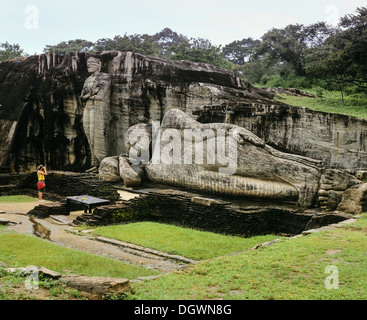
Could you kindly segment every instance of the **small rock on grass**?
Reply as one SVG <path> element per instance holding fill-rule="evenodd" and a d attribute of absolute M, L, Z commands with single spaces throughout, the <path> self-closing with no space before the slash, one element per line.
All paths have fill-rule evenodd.
<path fill-rule="evenodd" d="M 10 225 L 14 225 L 18 224 L 16 222 L 1 218 L 0 219 L 0 225 L 8 226 Z"/>

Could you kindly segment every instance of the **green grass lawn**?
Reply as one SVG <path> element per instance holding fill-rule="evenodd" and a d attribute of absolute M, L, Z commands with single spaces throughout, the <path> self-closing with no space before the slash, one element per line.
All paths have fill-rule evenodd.
<path fill-rule="evenodd" d="M 321 98 L 296 97 L 292 96 L 288 96 L 284 94 L 278 95 L 282 98 L 275 98 L 275 99 L 293 106 L 299 106 L 308 108 L 317 111 L 325 112 L 330 113 L 337 113 L 345 115 L 353 116 L 362 118 L 367 119 L 367 96 L 362 94 L 358 94 L 348 96 L 344 96 L 344 104 L 342 101 L 341 93 L 334 91 L 323 91 L 323 97 Z M 305 89 L 303 90 L 309 92 L 317 95 L 317 91 L 312 89 Z"/>
<path fill-rule="evenodd" d="M 38 200 L 39 199 L 35 198 L 25 195 L 14 195 L 12 196 L 0 196 L 0 203 L 18 203 L 33 202 Z"/>
<path fill-rule="evenodd" d="M 363 214 L 357 223 L 295 239 L 282 238 L 279 243 L 255 250 L 246 250 L 256 244 L 273 238 L 259 237 L 239 240 L 247 241 L 237 247 L 233 243 L 229 251 L 243 251 L 232 255 L 222 255 L 217 251 L 215 257 L 190 266 L 186 269 L 154 279 L 132 284 L 132 298 L 140 300 L 204 300 L 208 299 L 241 300 L 308 300 L 367 300 L 367 214 Z M 116 261 L 87 254 L 58 246 L 36 238 L 13 233 L 4 228 L 0 228 L 0 260 L 12 266 L 41 265 L 62 273 L 69 272 L 96 275 L 133 278 L 153 273 L 148 270 L 146 274 L 140 270 L 131 271 L 132 277 L 127 276 L 125 265 Z M 224 245 L 218 240 L 221 236 L 229 242 L 238 237 L 228 237 L 204 232 L 199 236 L 199 231 L 149 223 L 119 226 L 110 226 L 99 230 L 115 229 L 116 233 L 122 226 L 136 234 L 130 238 L 146 238 L 136 231 L 151 229 L 150 236 L 161 238 L 162 243 L 167 242 L 173 247 L 177 246 L 178 239 L 184 239 L 180 231 L 184 231 L 185 237 L 194 243 L 200 237 L 209 251 Z M 338 268 L 339 289 L 327 289 L 324 282 L 330 274 L 325 272 L 330 265 Z M 207 240 L 215 241 L 210 244 Z M 172 237 L 167 239 L 167 234 Z"/>
<path fill-rule="evenodd" d="M 325 231 L 294 239 L 281 238 L 281 242 L 255 250 L 250 250 L 254 245 L 275 239 L 274 235 L 248 238 L 231 237 L 169 225 L 146 222 L 96 228 L 94 234 L 109 237 L 184 256 L 197 260 L 206 259 L 185 269 L 153 279 L 132 283 L 132 294 L 130 298 L 141 300 L 205 300 L 209 299 L 240 300 L 367 300 L 367 214 L 363 214 L 357 223 L 347 225 L 333 230 Z M 14 267 L 33 265 L 43 266 L 61 273 L 75 273 L 90 276 L 102 276 L 121 277 L 131 279 L 156 273 L 147 269 L 129 265 L 113 260 L 62 247 L 37 238 L 18 234 L 10 231 L 4 227 L 0 227 L 0 261 Z M 339 284 L 337 289 L 326 289 L 325 282 L 331 274 L 326 272 L 329 266 L 337 267 Z M 0 299 L 23 299 L 9 295 L 8 291 L 3 291 L 4 281 L 0 273 Z M 14 278 L 6 281 L 15 282 Z"/>
<path fill-rule="evenodd" d="M 363 215 L 362 219 L 358 223 L 334 230 L 322 232 L 291 240 L 285 239 L 274 245 L 256 250 L 249 250 L 237 255 L 214 258 L 192 266 L 187 270 L 165 275 L 156 279 L 133 284 L 133 288 L 136 299 L 148 299 L 159 300 L 174 299 L 185 300 L 189 299 L 198 300 L 210 299 L 273 300 L 363 300 L 367 299 L 367 279 L 366 275 L 367 265 L 367 215 Z M 332 265 L 338 268 L 339 289 L 327 289 L 325 285 L 326 278 L 332 274 L 325 272 L 327 267 Z"/>
<path fill-rule="evenodd" d="M 118 261 L 90 254 L 60 246 L 54 244 L 35 237 L 19 234 L 8 230 L 3 227 L 0 230 L 0 261 L 12 267 L 24 267 L 32 265 L 45 267 L 63 274 L 69 273 L 78 274 L 82 274 L 88 276 L 98 276 L 134 279 L 141 276 L 147 276 L 157 274 L 157 272 L 138 266 L 129 265 Z"/>
<path fill-rule="evenodd" d="M 184 228 L 172 225 L 162 224 L 150 222 L 140 222 L 131 224 L 100 227 L 95 229 L 93 233 L 95 235 L 111 238 L 123 241 L 173 254 L 179 255 L 196 260 L 208 259 L 225 255 L 231 253 L 245 250 L 259 244 L 279 238 L 273 235 L 260 236 L 249 238 L 244 238 L 224 235 Z"/>

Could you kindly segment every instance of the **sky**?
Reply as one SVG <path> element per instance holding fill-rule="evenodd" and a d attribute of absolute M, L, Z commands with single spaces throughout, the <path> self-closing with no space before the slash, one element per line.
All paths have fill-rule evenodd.
<path fill-rule="evenodd" d="M 54 45 L 62 41 L 81 39 L 93 41 L 103 38 L 112 38 L 117 35 L 146 34 L 152 35 L 167 27 L 190 38 L 204 38 L 209 40 L 214 44 L 223 46 L 234 41 L 250 37 L 258 39 L 271 28 L 282 28 L 290 24 L 302 24 L 307 25 L 325 20 L 332 25 L 336 25 L 340 17 L 349 14 L 354 14 L 357 7 L 367 6 L 367 0 L 258 0 L 138 0 L 57 0 L 2 0 L 0 15 L 0 43 L 8 42 L 12 44 L 17 43 L 28 54 L 41 54 L 46 45 Z"/>

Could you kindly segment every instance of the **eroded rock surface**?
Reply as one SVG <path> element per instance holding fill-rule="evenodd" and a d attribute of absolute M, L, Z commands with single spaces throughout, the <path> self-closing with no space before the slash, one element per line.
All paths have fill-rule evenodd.
<path fill-rule="evenodd" d="M 367 211 L 367 183 L 362 183 L 350 188 L 343 193 L 342 199 L 337 208 L 338 211 L 355 214 L 360 214 Z"/>
<path fill-rule="evenodd" d="M 201 124 L 188 116 L 180 110 L 171 110 L 166 113 L 161 125 L 162 135 L 158 149 L 156 144 L 152 160 L 146 167 L 147 176 L 151 181 L 190 189 L 203 190 L 210 193 L 224 194 L 234 196 L 272 199 L 281 201 L 292 200 L 297 202 L 302 206 L 310 206 L 314 203 L 318 189 L 318 185 L 321 174 L 317 161 L 303 157 L 281 152 L 267 145 L 259 138 L 248 130 L 234 125 L 217 123 L 211 124 Z M 164 148 L 166 148 L 170 141 L 163 141 L 163 135 L 167 129 L 177 130 L 183 138 L 178 145 L 178 156 L 182 159 L 173 159 L 172 163 L 165 163 L 164 159 L 160 159 L 159 163 L 155 162 L 158 150 L 162 158 Z M 189 159 L 184 157 L 197 151 L 198 140 L 193 144 L 185 143 L 184 139 L 191 139 L 191 136 L 185 136 L 186 130 L 195 130 L 200 133 L 209 134 L 203 142 L 203 160 L 201 165 L 197 158 Z M 209 159 L 209 152 L 214 148 L 213 159 Z M 220 132 L 226 133 L 221 142 Z M 232 164 L 233 172 L 226 172 Z M 190 160 L 189 164 L 185 164 L 185 159 Z M 172 146 L 173 154 L 177 146 Z M 233 137 L 229 133 L 233 131 Z"/>
<path fill-rule="evenodd" d="M 122 179 L 130 186 L 137 186 L 143 178 L 143 169 L 123 160 L 137 141 L 125 141 L 129 128 L 139 127 L 146 132 L 153 129 L 146 124 L 163 123 L 163 127 L 182 130 L 196 128 L 221 130 L 237 127 L 240 133 L 236 141 L 242 141 L 238 166 L 233 174 L 222 177 L 217 171 L 226 167 L 222 162 L 199 166 L 191 166 L 185 163 L 178 171 L 166 163 L 155 173 L 154 166 L 149 166 L 148 175 L 152 180 L 165 182 L 184 187 L 188 186 L 205 191 L 242 195 L 295 201 L 306 206 L 319 203 L 326 208 L 334 211 L 352 185 L 341 188 L 339 184 L 328 189 L 323 186 L 328 179 L 318 168 L 321 160 L 324 170 L 329 168 L 341 170 L 348 169 L 351 174 L 364 170 L 367 162 L 367 121 L 353 117 L 324 113 L 287 105 L 272 99 L 273 94 L 257 88 L 235 76 L 233 72 L 205 64 L 182 61 L 172 61 L 126 52 L 111 51 L 93 55 L 86 53 L 70 53 L 66 55 L 43 54 L 19 60 L 0 63 L 0 170 L 5 172 L 14 171 L 32 171 L 41 163 L 52 169 L 71 171 L 80 171 L 101 165 L 99 174 L 104 180 L 117 181 Z M 109 173 L 102 161 L 106 158 L 115 159 Z M 171 109 L 181 110 L 179 121 L 173 112 L 168 118 Z M 191 154 L 184 144 L 180 153 Z M 317 191 L 316 179 L 321 187 Z M 210 145 L 210 139 L 203 144 Z"/>
<path fill-rule="evenodd" d="M 237 102 L 230 105 L 230 123 L 246 128 L 258 136 L 271 146 L 283 151 L 304 156 L 322 161 L 326 168 L 345 169 L 355 172 L 366 167 L 367 159 L 367 120 L 350 116 L 333 113 L 328 113 L 311 110 L 307 108 L 276 104 L 270 105 L 260 105 Z M 227 105 L 217 106 L 207 105 L 194 112 L 199 122 L 223 122 L 223 109 Z"/>
<path fill-rule="evenodd" d="M 83 53 L 70 53 L 65 56 L 50 53 L 28 57 L 21 61 L 0 62 L 0 166 L 8 170 L 22 171 L 33 170 L 40 163 L 47 164 L 50 169 L 73 170 L 89 169 L 93 163 L 99 162 L 106 156 L 114 156 L 126 152 L 124 137 L 128 128 L 136 124 L 161 120 L 166 111 L 172 108 L 177 108 L 190 114 L 204 105 L 222 104 L 233 99 L 258 104 L 274 104 L 271 95 L 234 76 L 230 71 L 205 64 L 182 61 L 171 61 L 128 52 L 113 51 L 95 55 Z"/>
<path fill-rule="evenodd" d="M 87 62 L 88 71 L 92 74 L 85 82 L 81 96 L 81 100 L 85 103 L 83 115 L 83 128 L 89 143 L 89 146 L 91 150 L 91 157 L 92 165 L 99 165 L 102 160 L 108 156 L 108 143 L 109 139 L 108 135 L 108 128 L 110 120 L 110 95 L 111 79 L 109 74 L 101 72 L 102 64 L 100 59 L 93 57 L 88 57 Z"/>
<path fill-rule="evenodd" d="M 131 186 L 139 186 L 145 175 L 152 182 L 192 190 L 196 190 L 206 193 L 234 196 L 240 198 L 273 200 L 277 202 L 293 202 L 304 208 L 321 206 L 324 211 L 333 211 L 340 207 L 342 212 L 359 213 L 364 205 L 364 193 L 357 195 L 363 172 L 359 171 L 358 177 L 345 170 L 325 168 L 321 161 L 289 153 L 282 152 L 268 145 L 261 139 L 248 130 L 235 125 L 224 123 L 216 123 L 204 124 L 200 123 L 180 110 L 171 109 L 165 115 L 161 123 L 150 125 L 140 125 L 129 128 L 127 135 L 130 158 L 119 156 L 119 161 L 123 166 L 115 163 L 114 171 L 125 180 L 121 173 L 125 171 L 126 181 L 130 181 L 127 172 L 134 172 L 132 162 L 136 161 L 144 169 Z M 352 201 L 355 205 L 346 208 Z M 147 157 L 151 157 L 150 162 L 146 161 Z M 145 130 L 152 127 L 152 131 Z M 135 172 L 133 176 L 137 177 Z"/>
<path fill-rule="evenodd" d="M 130 292 L 130 281 L 127 279 L 112 278 L 104 277 L 88 277 L 80 275 L 69 275 L 67 276 L 63 276 L 62 279 L 66 284 L 68 286 L 76 289 L 80 291 L 85 292 L 96 295 L 100 297 L 109 293 L 113 292 L 117 295 L 123 292 Z"/>

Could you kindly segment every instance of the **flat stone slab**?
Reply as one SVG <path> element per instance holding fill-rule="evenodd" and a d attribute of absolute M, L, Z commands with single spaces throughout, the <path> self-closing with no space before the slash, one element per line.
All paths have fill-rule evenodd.
<path fill-rule="evenodd" d="M 44 267 L 29 266 L 25 268 L 8 268 L 6 264 L 0 263 L 0 267 L 3 267 L 5 271 L 12 273 L 20 272 L 27 275 L 37 272 L 48 278 L 57 279 L 61 279 L 67 286 L 92 295 L 100 297 L 109 293 L 112 291 L 116 294 L 119 294 L 123 292 L 131 292 L 131 285 L 130 280 L 126 279 L 115 278 L 105 277 L 90 277 L 79 275 L 67 275 L 65 276 L 57 272 L 48 269 Z"/>
<path fill-rule="evenodd" d="M 217 200 L 216 199 L 201 197 L 192 197 L 191 200 L 194 204 L 195 203 L 207 206 L 211 206 L 213 204 L 230 204 L 230 202 L 226 202 Z"/>
<path fill-rule="evenodd" d="M 68 287 L 71 287 L 80 291 L 89 293 L 95 295 L 102 296 L 112 291 L 116 294 L 119 294 L 123 292 L 130 292 L 131 286 L 130 281 L 126 279 L 113 278 L 103 277 L 89 277 L 78 275 L 69 275 L 62 277 L 62 281 L 64 281 Z"/>
<path fill-rule="evenodd" d="M 62 274 L 59 273 L 55 271 L 47 269 L 48 268 L 43 267 L 39 267 L 38 270 L 38 272 L 49 278 L 56 279 L 58 279 L 62 277 Z"/>
<path fill-rule="evenodd" d="M 64 215 L 51 215 L 50 218 L 61 224 L 68 225 L 72 225 L 73 221 L 75 217 L 72 217 Z"/>
<path fill-rule="evenodd" d="M 8 220 L 3 218 L 0 218 L 0 225 L 7 226 L 12 225 L 16 225 L 17 223 L 13 221 Z"/>

